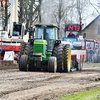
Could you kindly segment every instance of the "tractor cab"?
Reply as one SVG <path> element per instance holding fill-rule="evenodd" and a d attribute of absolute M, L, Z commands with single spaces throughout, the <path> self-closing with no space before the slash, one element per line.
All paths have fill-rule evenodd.
<path fill-rule="evenodd" d="M 47 24 L 47 25 L 40 23 L 38 25 L 38 23 L 34 26 L 36 26 L 35 29 L 34 39 L 38 39 L 49 40 L 51 39 L 54 40 L 58 39 L 57 28 L 58 27 L 53 24 Z"/>
<path fill-rule="evenodd" d="M 48 24 L 38 23 L 40 24 L 36 23 L 35 27 L 36 25 L 35 30 L 34 37 L 35 41 L 39 41 L 40 38 L 42 41 L 46 41 L 47 43 L 47 51 L 52 51 L 56 40 L 58 39 L 58 32 L 57 34 L 58 30 L 58 27 L 56 25 L 52 24 Z"/>

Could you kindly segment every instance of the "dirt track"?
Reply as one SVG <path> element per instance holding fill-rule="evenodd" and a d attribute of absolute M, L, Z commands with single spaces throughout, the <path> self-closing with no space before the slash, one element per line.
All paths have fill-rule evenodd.
<path fill-rule="evenodd" d="M 96 88 L 100 87 L 100 65 L 94 64 L 95 67 L 94 67 L 90 65 L 85 64 L 83 68 L 83 71 L 79 72 L 63 73 L 57 73 L 39 72 L 22 72 L 17 69 L 17 66 L 10 67 L 13 69 L 5 69 L 4 71 L 5 66 L 4 65 L 1 71 L 0 69 L 0 100 L 1 100 L 5 98 L 7 100 L 49 100 L 59 98 L 62 96 L 78 91 L 87 90 L 94 88 Z M 6 95 L 7 97 L 7 98 L 5 97 Z"/>

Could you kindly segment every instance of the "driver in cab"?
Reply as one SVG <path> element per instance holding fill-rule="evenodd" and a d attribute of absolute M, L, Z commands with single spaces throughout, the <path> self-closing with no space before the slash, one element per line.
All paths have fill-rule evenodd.
<path fill-rule="evenodd" d="M 46 34 L 46 39 L 54 39 L 53 30 L 51 29 L 47 29 Z"/>
<path fill-rule="evenodd" d="M 75 38 L 75 36 L 71 31 L 67 37 L 70 38 Z"/>

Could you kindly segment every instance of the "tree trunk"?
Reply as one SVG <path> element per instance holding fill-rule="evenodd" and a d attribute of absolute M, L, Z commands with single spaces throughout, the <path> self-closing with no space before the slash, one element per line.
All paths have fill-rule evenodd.
<path fill-rule="evenodd" d="M 8 20 L 8 7 L 7 2 L 8 4 L 8 0 L 5 0 L 6 3 L 5 8 L 5 30 L 7 30 Z"/>
<path fill-rule="evenodd" d="M 58 21 L 58 27 L 60 28 L 61 16 L 62 3 L 62 0 L 59 0 L 59 8 Z M 58 36 L 60 39 L 60 30 L 58 30 Z"/>
<path fill-rule="evenodd" d="M 38 12 L 39 18 L 39 23 L 41 23 L 41 6 L 42 0 L 39 0 L 39 8 Z"/>
<path fill-rule="evenodd" d="M 23 5 L 22 7 L 23 3 L 23 0 L 19 0 L 20 5 L 19 8 L 20 9 L 19 16 L 19 22 L 23 23 L 22 22 L 23 16 L 24 15 L 23 10 Z"/>

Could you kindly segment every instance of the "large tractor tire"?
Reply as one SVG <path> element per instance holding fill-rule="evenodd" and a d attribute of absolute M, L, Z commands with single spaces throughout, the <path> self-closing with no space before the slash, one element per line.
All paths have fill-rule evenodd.
<path fill-rule="evenodd" d="M 29 42 L 30 43 L 27 43 L 25 50 L 25 54 L 31 57 L 33 56 L 33 44 Z"/>
<path fill-rule="evenodd" d="M 21 55 L 25 55 L 25 50 L 26 44 L 27 43 L 23 42 L 20 44 L 19 55 L 19 60 L 21 56 Z"/>
<path fill-rule="evenodd" d="M 50 57 L 49 59 L 48 66 L 48 70 L 49 72 L 53 72 L 56 73 L 57 69 L 57 61 L 56 57 Z"/>
<path fill-rule="evenodd" d="M 62 44 L 58 44 L 60 45 L 55 46 L 53 50 L 52 55 L 53 56 L 57 58 L 57 70 L 58 72 L 62 72 L 63 68 L 63 62 L 62 64 L 63 54 L 63 49 L 64 45 Z"/>
<path fill-rule="evenodd" d="M 28 56 L 27 55 L 23 55 L 20 57 L 19 64 L 19 70 L 22 71 L 27 71 L 28 69 L 27 67 L 28 63 L 27 65 L 28 60 Z"/>
<path fill-rule="evenodd" d="M 67 44 L 64 46 L 63 53 L 63 62 L 62 60 L 64 68 L 64 72 L 70 72 L 71 68 L 71 49 L 69 44 Z"/>
<path fill-rule="evenodd" d="M 33 44 L 29 42 L 30 43 L 27 43 L 25 50 L 25 54 L 31 57 L 33 56 Z M 31 60 L 28 67 L 28 71 L 35 71 L 36 70 L 36 66 L 34 66 L 34 61 Z"/>

